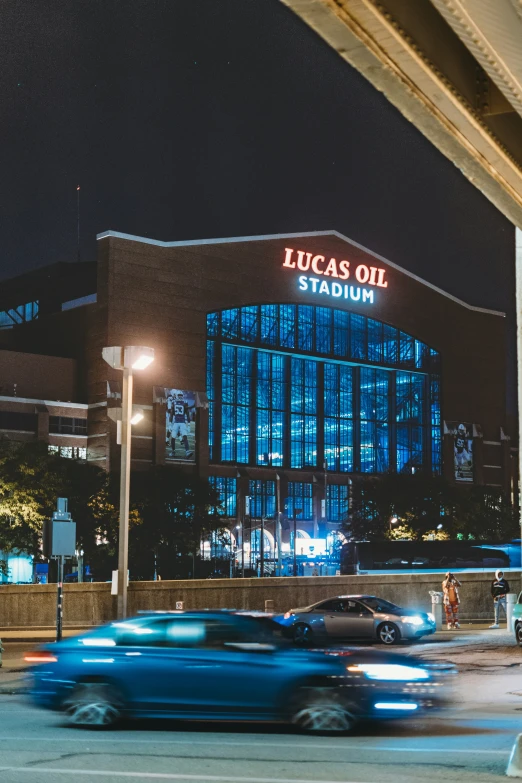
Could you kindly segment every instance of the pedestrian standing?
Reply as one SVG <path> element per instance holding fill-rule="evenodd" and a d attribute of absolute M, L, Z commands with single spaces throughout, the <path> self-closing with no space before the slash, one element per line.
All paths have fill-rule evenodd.
<path fill-rule="evenodd" d="M 462 585 L 451 572 L 448 572 L 442 584 L 443 594 L 443 600 L 445 611 L 448 630 L 460 628 L 458 617 L 458 610 L 460 601 L 458 588 Z"/>
<path fill-rule="evenodd" d="M 506 597 L 510 589 L 509 584 L 501 570 L 497 570 L 495 573 L 495 578 L 492 583 L 491 588 L 491 594 L 493 598 L 494 606 L 494 623 L 489 627 L 492 629 L 497 629 L 500 627 L 499 622 L 500 610 L 502 606 L 507 619 Z"/>

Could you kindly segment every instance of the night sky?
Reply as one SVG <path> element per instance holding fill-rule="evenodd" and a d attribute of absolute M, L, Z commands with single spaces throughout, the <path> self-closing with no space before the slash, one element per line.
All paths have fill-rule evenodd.
<path fill-rule="evenodd" d="M 335 229 L 472 304 L 513 312 L 514 230 L 509 222 L 367 82 L 277 0 L 2 0 L 0 7 L 0 277 L 7 277 L 50 262 L 76 259 L 76 185 L 81 184 L 81 260 L 95 258 L 95 233 L 110 229 L 166 240 Z"/>

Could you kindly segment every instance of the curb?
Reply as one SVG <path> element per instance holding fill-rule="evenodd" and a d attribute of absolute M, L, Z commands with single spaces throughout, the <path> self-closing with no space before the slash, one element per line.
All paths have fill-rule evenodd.
<path fill-rule="evenodd" d="M 21 680 L 16 680 L 11 683 L 4 686 L 0 686 L 0 695 L 15 695 L 27 693 L 29 689 L 28 685 L 25 681 L 20 679 Z"/>

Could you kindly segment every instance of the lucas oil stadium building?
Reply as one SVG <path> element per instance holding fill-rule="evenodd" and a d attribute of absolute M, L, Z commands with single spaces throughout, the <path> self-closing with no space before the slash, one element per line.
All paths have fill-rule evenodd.
<path fill-rule="evenodd" d="M 465 303 L 334 231 L 167 243 L 109 231 L 98 236 L 98 259 L 94 263 L 56 264 L 4 282 L 0 292 L 0 433 L 15 440 L 44 441 L 52 451 L 118 471 L 120 456 L 112 408 L 119 405 L 121 375 L 101 358 L 104 346 L 148 346 L 155 349 L 155 362 L 135 376 L 134 403 L 144 411 L 144 420 L 132 429 L 132 468 L 140 471 L 159 464 L 210 478 L 222 497 L 225 524 L 234 547 L 241 545 L 247 557 L 258 550 L 262 519 L 268 551 L 274 544 L 274 520 L 278 513 L 291 524 L 283 524 L 282 551 L 291 551 L 294 515 L 301 553 L 318 555 L 328 550 L 348 512 L 353 481 L 386 472 L 442 474 L 452 483 L 487 485 L 512 493 L 515 462 L 506 412 L 505 315 Z M 249 518 L 251 534 L 239 539 Z"/>

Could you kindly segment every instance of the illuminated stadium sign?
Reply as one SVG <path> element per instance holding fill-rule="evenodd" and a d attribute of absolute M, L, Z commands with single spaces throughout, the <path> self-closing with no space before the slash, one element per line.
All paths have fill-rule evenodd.
<path fill-rule="evenodd" d="M 324 255 L 309 253 L 305 251 L 285 247 L 284 267 L 307 273 L 312 271 L 313 275 L 305 274 L 298 275 L 298 284 L 301 291 L 327 295 L 335 298 L 373 304 L 374 300 L 375 288 L 387 288 L 389 283 L 385 279 L 386 272 L 384 268 L 359 264 L 352 269 L 349 261 L 345 260 L 338 261 L 334 258 L 327 259 Z"/>

